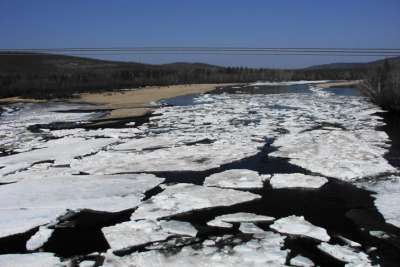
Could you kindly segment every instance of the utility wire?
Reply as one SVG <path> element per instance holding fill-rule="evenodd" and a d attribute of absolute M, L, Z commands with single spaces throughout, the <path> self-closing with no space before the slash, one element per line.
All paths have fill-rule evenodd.
<path fill-rule="evenodd" d="M 161 55 L 165 54 L 182 55 L 219 55 L 242 56 L 353 56 L 371 56 L 375 57 L 380 56 L 396 56 L 400 55 L 400 48 L 267 48 L 260 47 L 256 48 L 248 47 L 113 47 L 99 48 L 87 47 L 85 48 L 34 48 L 12 49 L 0 49 L 0 56 L 11 55 L 41 55 L 44 53 L 48 54 L 81 55 L 97 55 L 95 56 L 108 55 L 147 54 L 152 54 Z"/>
<path fill-rule="evenodd" d="M 203 55 L 238 56 L 339 56 L 344 57 L 348 56 L 355 57 L 385 57 L 400 56 L 400 52 L 397 54 L 351 54 L 347 53 L 343 54 L 333 53 L 235 53 L 201 52 L 123 52 L 101 53 L 61 53 L 55 54 L 54 52 L 49 54 L 37 53 L 4 53 L 0 52 L 0 56 L 57 56 L 61 55 L 68 56 L 107 56 L 130 55 Z"/>

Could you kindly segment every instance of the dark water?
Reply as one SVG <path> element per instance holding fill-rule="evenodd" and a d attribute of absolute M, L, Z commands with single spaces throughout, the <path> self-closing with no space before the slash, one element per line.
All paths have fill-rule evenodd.
<path fill-rule="evenodd" d="M 244 86 L 239 88 L 239 86 L 229 86 L 217 89 L 211 92 L 213 94 L 229 93 L 234 94 L 280 94 L 293 93 L 310 94 L 313 92 L 309 89 L 309 85 L 303 84 L 298 85 L 290 85 L 268 86 Z"/>
<path fill-rule="evenodd" d="M 382 117 L 383 117 L 383 121 L 387 124 L 379 128 L 384 131 L 388 134 L 388 135 L 391 141 L 391 146 L 388 153 L 385 156 L 389 163 L 394 166 L 400 168 L 400 113 L 388 112 L 387 113 L 383 113 L 377 114 Z"/>
<path fill-rule="evenodd" d="M 197 94 L 191 94 L 189 95 L 179 96 L 163 100 L 160 101 L 161 105 L 180 106 L 189 106 L 194 105 L 196 104 L 194 100 L 195 97 L 199 95 Z"/>
<path fill-rule="evenodd" d="M 327 88 L 323 90 L 334 94 L 340 96 L 362 96 L 361 92 L 356 88 L 346 87 L 334 87 L 330 88 Z"/>

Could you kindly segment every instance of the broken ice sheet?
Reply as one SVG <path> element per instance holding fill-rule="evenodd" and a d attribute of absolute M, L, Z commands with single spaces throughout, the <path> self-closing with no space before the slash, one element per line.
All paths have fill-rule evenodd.
<path fill-rule="evenodd" d="M 368 255 L 363 252 L 359 252 L 354 249 L 347 246 L 334 245 L 323 242 L 322 243 L 318 245 L 318 249 L 327 254 L 338 260 L 349 264 L 345 266 L 366 266 L 364 267 L 372 266 L 370 259 L 369 260 Z"/>
<path fill-rule="evenodd" d="M 209 176 L 205 179 L 204 185 L 207 186 L 221 187 L 222 188 L 245 189 L 262 188 L 264 181 L 269 179 L 271 177 L 268 175 L 260 175 L 254 171 L 243 169 L 233 169 L 222 172 L 213 174 Z"/>
<path fill-rule="evenodd" d="M 210 169 L 219 167 L 221 165 L 253 155 L 258 152 L 258 146 L 246 146 L 229 142 L 218 142 L 211 144 L 202 144 L 191 146 L 182 146 L 146 151 L 140 153 L 130 152 L 122 152 L 102 151 L 94 155 L 72 161 L 71 168 L 74 170 L 92 174 L 108 174 L 132 172 L 180 171 L 204 171 Z"/>
<path fill-rule="evenodd" d="M 291 266 L 302 267 L 311 267 L 315 266 L 313 262 L 309 259 L 303 256 L 299 255 L 298 255 L 290 260 L 290 264 Z"/>
<path fill-rule="evenodd" d="M 275 220 L 275 218 L 273 217 L 261 215 L 256 215 L 258 214 L 240 212 L 240 213 L 227 214 L 215 217 L 213 220 L 208 222 L 207 225 L 209 226 L 225 228 L 230 228 L 233 226 L 232 223 L 262 223 L 271 222 Z"/>
<path fill-rule="evenodd" d="M 59 258 L 54 256 L 54 254 L 50 253 L 34 253 L 30 254 L 10 254 L 0 255 L 0 266 L 5 267 L 66 267 L 66 265 L 61 262 Z"/>
<path fill-rule="evenodd" d="M 36 250 L 40 248 L 46 243 L 53 233 L 54 231 L 54 229 L 50 229 L 44 226 L 41 226 L 37 232 L 29 239 L 26 245 L 26 247 L 28 251 L 32 251 Z"/>
<path fill-rule="evenodd" d="M 166 187 L 164 191 L 139 205 L 138 209 L 132 214 L 131 218 L 132 220 L 145 219 L 153 219 L 162 218 L 170 216 L 208 208 L 217 207 L 229 206 L 240 203 L 255 200 L 260 198 L 260 196 L 256 194 L 229 189 L 223 189 L 201 186 L 190 184 L 178 184 Z"/>
<path fill-rule="evenodd" d="M 286 258 L 289 251 L 283 249 L 284 241 L 285 237 L 275 233 L 269 232 L 257 235 L 258 237 L 252 240 L 238 244 L 226 245 L 218 249 L 203 244 L 203 248 L 195 249 L 190 246 L 184 247 L 176 253 L 170 254 L 157 250 L 142 252 L 138 252 L 122 257 L 118 257 L 110 253 L 106 253 L 103 267 L 115 267 L 126 266 L 145 267 L 149 266 L 156 267 L 170 267 L 183 266 L 187 267 L 222 266 L 240 267 L 245 266 L 285 266 Z"/>
<path fill-rule="evenodd" d="M 257 234 L 264 233 L 264 230 L 260 228 L 256 225 L 253 223 L 241 223 L 239 229 L 242 233 L 249 234 Z"/>
<path fill-rule="evenodd" d="M 330 237 L 325 229 L 314 225 L 307 221 L 301 216 L 296 216 L 292 216 L 286 217 L 275 221 L 270 227 L 272 229 L 281 233 L 291 235 L 304 237 L 308 237 L 314 239 L 322 241 L 329 241 Z"/>
<path fill-rule="evenodd" d="M 20 152 L 26 152 L 39 145 L 47 142 L 42 133 L 34 133 L 28 130 L 28 127 L 37 124 L 46 124 L 54 122 L 75 122 L 84 121 L 95 117 L 96 113 L 60 112 L 55 112 L 58 110 L 79 109 L 88 106 L 86 105 L 78 104 L 42 103 L 38 104 L 32 103 L 25 103 L 21 104 L 14 104 L 6 107 L 12 110 L 11 112 L 2 113 L 0 117 L 0 147 L 9 151 Z"/>
<path fill-rule="evenodd" d="M 116 251 L 147 244 L 158 241 L 162 241 L 172 236 L 187 236 L 196 237 L 197 231 L 189 222 L 173 221 L 139 220 L 141 221 L 132 221 L 126 222 L 112 226 L 103 228 L 102 231 L 112 250 Z"/>
<path fill-rule="evenodd" d="M 305 188 L 316 189 L 320 188 L 329 181 L 328 180 L 328 179 L 318 176 L 314 176 L 306 175 L 298 173 L 295 173 L 291 174 L 274 174 L 270 181 L 271 186 L 276 189 L 289 188 Z"/>
<path fill-rule="evenodd" d="M 87 155 L 98 151 L 102 148 L 116 141 L 115 139 L 108 138 L 92 139 L 88 140 L 81 138 L 66 137 L 59 139 L 47 141 L 43 146 L 37 149 L 30 151 L 12 155 L 3 157 L 0 157 L 0 168 L 0 176 L 8 174 L 28 168 L 35 163 L 50 161 L 54 161 L 54 165 L 68 165 L 75 157 Z"/>
<path fill-rule="evenodd" d="M 290 163 L 294 164 L 311 171 L 325 176 L 337 178 L 346 181 L 353 181 L 360 178 L 377 175 L 388 172 L 394 172 L 397 170 L 389 164 L 383 156 L 387 151 L 387 149 L 363 140 L 352 131 L 334 130 L 314 130 L 301 133 L 283 135 L 276 140 L 273 145 L 279 147 L 278 150 L 270 154 L 270 156 L 289 158 Z"/>
<path fill-rule="evenodd" d="M 53 222 L 68 210 L 92 209 L 93 210 L 109 212 L 116 212 L 136 207 L 144 197 L 145 192 L 155 187 L 165 180 L 150 174 L 132 174 L 130 175 L 96 176 L 87 175 L 77 176 L 64 176 L 30 180 L 26 179 L 17 183 L 4 185 L 0 186 L 0 237 L 4 237 L 25 232 L 38 226 Z"/>
<path fill-rule="evenodd" d="M 396 176 L 391 176 L 386 179 L 374 182 L 375 183 L 360 183 L 361 186 L 376 193 L 374 196 L 375 198 L 375 204 L 379 211 L 384 217 L 386 222 L 394 225 L 400 228 L 400 205 L 399 207 L 400 199 L 400 177 Z"/>
<path fill-rule="evenodd" d="M 128 140 L 125 142 L 116 146 L 112 147 L 112 150 L 119 151 L 136 151 L 149 150 L 153 150 L 161 148 L 165 148 L 174 146 L 176 143 L 176 141 L 172 139 L 164 137 L 153 136 L 151 137 L 147 137 Z"/>
<path fill-rule="evenodd" d="M 1 177 L 0 178 L 0 183 L 11 183 L 20 181 L 26 179 L 33 179 L 50 178 L 60 176 L 67 176 L 76 174 L 80 174 L 68 167 L 60 167 L 56 166 L 52 163 L 40 163 L 32 166 L 28 170 L 23 170 Z"/>

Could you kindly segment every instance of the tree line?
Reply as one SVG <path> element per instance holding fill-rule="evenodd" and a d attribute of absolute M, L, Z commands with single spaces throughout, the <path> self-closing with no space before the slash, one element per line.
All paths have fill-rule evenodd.
<path fill-rule="evenodd" d="M 70 97 L 77 93 L 101 91 L 129 88 L 137 88 L 145 86 L 160 86 L 178 84 L 211 83 L 247 83 L 261 80 L 266 81 L 315 80 L 341 80 L 362 79 L 366 73 L 365 68 L 321 69 L 299 69 L 291 70 L 236 67 L 222 67 L 204 64 L 176 63 L 178 64 L 155 65 L 132 63 L 123 63 L 109 62 L 62 56 L 44 56 L 39 59 L 34 57 L 22 59 L 18 56 L 0 64 L 0 97 L 22 96 L 27 97 L 43 98 Z"/>
<path fill-rule="evenodd" d="M 373 102 L 387 110 L 393 111 L 400 112 L 400 64 L 397 62 L 390 62 L 389 60 L 385 60 L 383 64 L 376 66 L 370 68 L 367 72 L 367 74 L 360 88 L 364 94 L 370 97 Z"/>

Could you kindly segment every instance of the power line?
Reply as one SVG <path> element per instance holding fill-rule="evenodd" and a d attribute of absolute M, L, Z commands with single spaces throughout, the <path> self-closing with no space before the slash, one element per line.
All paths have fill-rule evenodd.
<path fill-rule="evenodd" d="M 102 53 L 61 53 L 57 54 L 53 53 L 48 54 L 38 53 L 1 53 L 0 51 L 0 56 L 45 56 L 57 56 L 61 55 L 70 56 L 107 56 L 130 55 L 207 55 L 230 56 L 339 56 L 344 57 L 348 56 L 355 57 L 381 57 L 396 56 L 400 56 L 400 52 L 397 54 L 363 54 L 335 53 L 236 53 L 202 52 L 124 52 Z"/>
<path fill-rule="evenodd" d="M 319 51 L 323 50 L 330 51 L 367 51 L 369 52 L 374 51 L 378 51 L 399 52 L 400 48 L 341 48 L 325 47 L 303 48 L 299 47 L 295 48 L 281 47 L 154 47 L 151 46 L 147 47 L 85 47 L 77 48 L 79 47 L 65 48 L 9 48 L 5 49 L 5 48 L 0 49 L 0 51 L 112 51 L 156 51 L 278 51 L 291 51 L 295 50 L 306 51 Z"/>
<path fill-rule="evenodd" d="M 133 54 L 152 55 L 166 55 L 170 54 L 175 55 L 219 55 L 242 56 L 353 56 L 370 56 L 374 57 L 383 56 L 396 56 L 400 55 L 400 48 L 302 48 L 252 47 L 111 47 L 95 48 L 91 47 L 79 48 L 34 48 L 0 49 L 0 55 L 41 55 L 40 53 L 60 54 L 81 56 L 85 55 L 90 56 L 121 55 Z"/>

